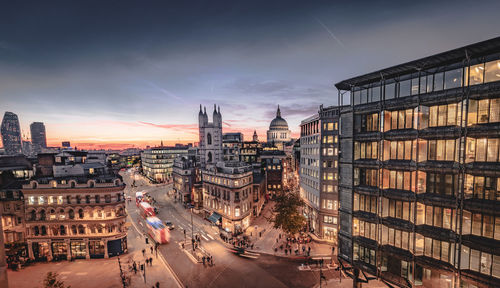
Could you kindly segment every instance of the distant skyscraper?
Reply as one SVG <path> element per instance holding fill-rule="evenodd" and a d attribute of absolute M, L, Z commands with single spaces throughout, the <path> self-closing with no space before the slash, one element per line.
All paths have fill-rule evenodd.
<path fill-rule="evenodd" d="M 23 153 L 22 152 L 21 133 L 19 121 L 17 115 L 11 112 L 5 112 L 3 120 L 1 126 L 1 130 L 2 140 L 6 155 L 11 155 Z"/>
<path fill-rule="evenodd" d="M 62 147 L 67 148 L 71 147 L 70 141 L 63 141 L 62 143 Z"/>
<path fill-rule="evenodd" d="M 37 153 L 41 152 L 42 148 L 46 148 L 47 147 L 46 140 L 46 132 L 45 127 L 43 122 L 33 122 L 30 126 L 32 144 L 35 151 Z"/>

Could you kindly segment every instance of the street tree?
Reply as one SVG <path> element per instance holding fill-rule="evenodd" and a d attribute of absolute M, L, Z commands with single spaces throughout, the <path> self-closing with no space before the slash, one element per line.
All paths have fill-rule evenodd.
<path fill-rule="evenodd" d="M 53 272 L 48 272 L 43 282 L 43 288 L 70 288 L 70 286 L 65 286 L 64 282 L 56 278 L 59 276 L 57 273 Z"/>
<path fill-rule="evenodd" d="M 274 226 L 274 228 L 281 229 L 285 232 L 292 235 L 297 233 L 301 231 L 304 226 L 306 221 L 305 217 L 301 214 L 299 210 L 304 204 L 304 202 L 297 193 L 289 192 L 282 192 L 277 195 L 274 208 L 273 209 L 273 216 L 269 220 Z"/>

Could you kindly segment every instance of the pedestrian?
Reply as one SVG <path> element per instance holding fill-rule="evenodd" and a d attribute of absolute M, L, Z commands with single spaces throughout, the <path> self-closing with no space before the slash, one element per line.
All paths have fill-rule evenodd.
<path fill-rule="evenodd" d="M 211 266 L 215 265 L 213 263 L 213 256 L 210 256 L 210 257 Z"/>
<path fill-rule="evenodd" d="M 145 255 L 145 249 L 142 249 L 142 253 L 144 257 Z"/>
<path fill-rule="evenodd" d="M 135 261 L 134 260 L 132 267 L 133 265 L 133 269 L 135 275 L 137 272 L 137 265 Z"/>
<path fill-rule="evenodd" d="M 185 249 L 185 245 L 186 244 L 182 243 L 182 249 Z"/>
<path fill-rule="evenodd" d="M 205 256 L 202 257 L 203 265 L 205 265 L 205 258 L 206 260 Z"/>
<path fill-rule="evenodd" d="M 285 254 L 288 255 L 288 249 L 285 249 Z"/>
<path fill-rule="evenodd" d="M 149 259 L 150 266 L 152 266 L 152 263 L 153 259 L 151 256 Z"/>
<path fill-rule="evenodd" d="M 302 246 L 302 251 L 304 254 L 306 249 L 305 246 Z"/>
<path fill-rule="evenodd" d="M 146 267 L 149 263 L 149 259 L 147 257 L 145 261 L 146 265 Z"/>
<path fill-rule="evenodd" d="M 276 243 L 278 243 L 278 238 L 276 238 Z"/>
<path fill-rule="evenodd" d="M 281 239 L 281 232 L 279 235 L 279 239 Z"/>
<path fill-rule="evenodd" d="M 155 288 L 159 288 L 160 287 L 160 283 L 158 282 L 155 283 Z"/>
<path fill-rule="evenodd" d="M 153 253 L 153 247 L 151 245 L 150 249 L 152 255 Z"/>
<path fill-rule="evenodd" d="M 308 253 L 310 253 L 311 249 L 310 245 L 309 247 L 308 245 Z"/>
<path fill-rule="evenodd" d="M 259 237 L 261 237 L 262 236 L 262 232 L 260 231 L 259 233 Z"/>

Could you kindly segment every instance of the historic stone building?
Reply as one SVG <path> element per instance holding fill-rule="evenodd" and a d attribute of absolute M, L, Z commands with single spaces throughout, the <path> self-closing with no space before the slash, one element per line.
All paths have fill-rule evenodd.
<path fill-rule="evenodd" d="M 28 254 L 31 259 L 40 261 L 56 259 L 95 258 L 104 258 L 125 253 L 127 249 L 127 234 L 125 204 L 123 192 L 125 187 L 120 176 L 106 173 L 106 169 L 98 169 L 93 162 L 91 167 L 85 170 L 85 163 L 77 163 L 67 164 L 59 162 L 55 166 L 82 166 L 83 174 L 72 172 L 60 177 L 36 177 L 22 187 L 24 199 L 26 226 L 26 237 L 28 248 Z"/>
<path fill-rule="evenodd" d="M 220 112 L 220 106 L 217 111 L 216 105 L 214 105 L 213 118 L 213 122 L 209 122 L 205 107 L 203 112 L 200 104 L 200 109 L 198 117 L 199 121 L 199 153 L 201 166 L 204 167 L 208 164 L 215 164 L 219 162 L 223 161 L 222 142 L 222 116 Z"/>
<path fill-rule="evenodd" d="M 269 128 L 267 132 L 267 142 L 273 144 L 282 151 L 285 143 L 291 141 L 291 131 L 290 131 L 286 120 L 281 117 L 281 112 L 279 106 L 278 106 L 275 118 L 271 122 Z"/>
<path fill-rule="evenodd" d="M 218 164 L 207 169 L 203 170 L 203 194 L 204 208 L 208 215 L 208 219 L 221 225 L 226 231 L 236 233 L 244 231 L 250 224 L 254 199 L 259 200 L 253 194 L 253 179 L 252 166 L 241 162 L 219 162 Z M 260 187 L 261 183 L 259 182 L 255 184 Z"/>

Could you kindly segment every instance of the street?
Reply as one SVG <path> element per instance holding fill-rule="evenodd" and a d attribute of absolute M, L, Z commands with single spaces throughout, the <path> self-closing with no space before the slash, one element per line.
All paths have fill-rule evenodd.
<path fill-rule="evenodd" d="M 139 229 L 144 229 L 140 222 L 142 218 L 138 213 L 135 203 L 135 191 L 147 191 L 157 202 L 157 206 L 160 210 L 157 217 L 163 220 L 171 221 L 175 226 L 171 233 L 170 243 L 161 245 L 159 251 L 185 287 L 233 287 L 237 285 L 244 287 L 313 287 L 319 283 L 320 271 L 299 271 L 300 261 L 292 259 L 263 254 L 257 256 L 253 259 L 238 256 L 229 251 L 218 235 L 218 229 L 197 215 L 192 215 L 194 234 L 199 234 L 201 238 L 201 246 L 209 255 L 213 256 L 214 262 L 213 266 L 204 265 L 195 261 L 194 257 L 182 249 L 181 243 L 185 241 L 184 230 L 186 230 L 186 236 L 185 249 L 191 249 L 191 219 L 190 210 L 185 209 L 180 203 L 174 203 L 174 199 L 167 195 L 167 191 L 171 189 L 171 185 L 155 186 L 148 185 L 139 175 L 134 182 L 137 187 L 131 187 L 133 174 L 127 172 L 122 175 L 127 186 L 125 194 L 132 197 L 132 201 L 126 205 L 130 216 Z M 338 271 L 324 270 L 323 274 L 328 278 L 338 278 Z"/>

